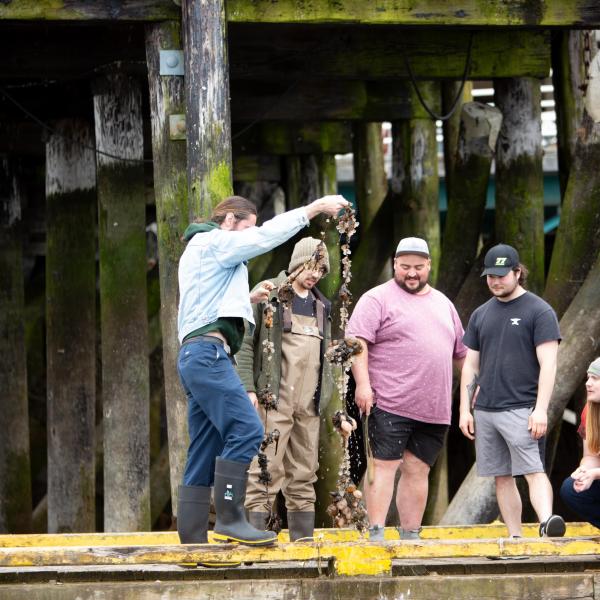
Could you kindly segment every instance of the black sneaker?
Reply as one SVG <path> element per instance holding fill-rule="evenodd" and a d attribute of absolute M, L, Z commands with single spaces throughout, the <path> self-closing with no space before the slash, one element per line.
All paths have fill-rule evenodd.
<path fill-rule="evenodd" d="M 539 529 L 539 533 L 540 537 L 563 537 L 566 530 L 566 526 L 564 520 L 561 516 L 557 515 L 551 515 L 546 521 L 540 524 Z"/>

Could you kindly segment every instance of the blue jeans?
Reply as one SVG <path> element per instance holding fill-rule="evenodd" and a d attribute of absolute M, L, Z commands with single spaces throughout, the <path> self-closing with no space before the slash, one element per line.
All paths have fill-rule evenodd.
<path fill-rule="evenodd" d="M 563 483 L 560 490 L 560 496 L 567 505 L 582 518 L 596 527 L 600 528 L 600 480 L 595 480 L 590 487 L 590 488 L 581 492 L 576 492 L 573 487 L 574 480 L 569 476 Z"/>
<path fill-rule="evenodd" d="M 257 453 L 264 434 L 264 428 L 223 346 L 217 342 L 200 340 L 182 345 L 178 359 L 178 372 L 188 398 L 188 422 L 190 442 L 184 475 L 184 485 L 212 486 L 214 482 L 215 461 L 217 456 L 240 463 L 249 463 Z"/>

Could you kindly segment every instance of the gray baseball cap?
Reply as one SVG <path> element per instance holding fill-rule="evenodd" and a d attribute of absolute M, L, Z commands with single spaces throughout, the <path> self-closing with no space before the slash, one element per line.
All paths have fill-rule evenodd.
<path fill-rule="evenodd" d="M 400 241 L 397 247 L 395 256 L 410 254 L 421 255 L 430 258 L 430 256 L 427 242 L 421 238 L 413 237 L 408 237 L 400 240 Z"/>

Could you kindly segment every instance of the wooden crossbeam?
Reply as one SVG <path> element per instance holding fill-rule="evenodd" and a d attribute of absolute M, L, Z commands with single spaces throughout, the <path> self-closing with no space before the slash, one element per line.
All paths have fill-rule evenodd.
<path fill-rule="evenodd" d="M 312 23 L 397 24 L 415 26 L 429 26 L 536 27 L 594 28 L 600 25 L 600 4 L 595 0 L 547 0 L 541 4 L 538 0 L 524 0 L 518 3 L 501 0 L 454 0 L 442 3 L 434 0 L 380 0 L 374 3 L 361 0 L 313 1 L 301 0 L 228 0 L 226 4 L 228 19 L 233 22 Z M 101 21 L 112 20 L 135 21 L 155 21 L 180 18 L 180 9 L 173 0 L 124 0 L 117 3 L 111 0 L 56 0 L 52 2 L 40 2 L 36 0 L 4 0 L 0 5 L 0 19 L 30 20 Z"/>

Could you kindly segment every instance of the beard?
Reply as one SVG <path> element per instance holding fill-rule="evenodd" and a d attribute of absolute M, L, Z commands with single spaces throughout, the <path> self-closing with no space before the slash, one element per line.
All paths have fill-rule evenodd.
<path fill-rule="evenodd" d="M 421 280 L 420 278 L 416 279 L 410 279 L 409 281 L 415 282 L 418 281 L 418 285 L 415 287 L 410 287 L 406 285 L 406 279 L 399 280 L 396 276 L 395 280 L 398 286 L 408 293 L 412 294 L 416 294 L 423 290 L 427 283 L 427 279 Z"/>
<path fill-rule="evenodd" d="M 491 293 L 498 298 L 505 298 L 510 296 L 514 292 L 518 285 L 518 280 L 510 288 L 506 286 L 502 289 L 495 290 L 490 288 Z"/>

